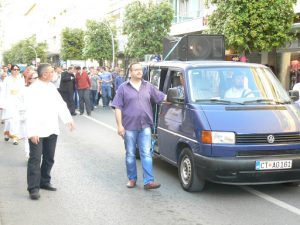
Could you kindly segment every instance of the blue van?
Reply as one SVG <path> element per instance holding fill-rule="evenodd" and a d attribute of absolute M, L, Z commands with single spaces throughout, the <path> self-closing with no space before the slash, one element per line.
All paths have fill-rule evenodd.
<path fill-rule="evenodd" d="M 154 116 L 155 120 L 154 133 L 154 152 L 160 158 L 178 167 L 178 174 L 183 189 L 187 191 L 201 191 L 204 187 L 206 180 L 218 183 L 243 185 L 279 183 L 300 183 L 300 107 L 292 101 L 298 99 L 299 95 L 293 96 L 293 100 L 282 86 L 270 69 L 264 65 L 247 63 L 220 61 L 165 61 L 152 63 L 147 66 L 147 79 L 160 90 L 167 94 L 167 102 L 155 106 Z"/>

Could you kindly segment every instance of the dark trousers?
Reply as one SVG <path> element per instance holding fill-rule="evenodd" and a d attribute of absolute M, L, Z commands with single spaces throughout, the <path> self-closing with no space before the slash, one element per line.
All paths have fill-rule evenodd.
<path fill-rule="evenodd" d="M 101 99 L 101 92 L 99 91 L 97 95 L 97 99 L 96 104 L 99 105 L 100 97 Z"/>
<path fill-rule="evenodd" d="M 86 109 L 86 110 L 89 115 L 91 112 L 90 95 L 90 90 L 88 89 L 78 89 L 79 99 L 79 105 L 80 113 L 84 113 L 84 104 Z"/>
<path fill-rule="evenodd" d="M 74 94 L 74 92 L 60 92 L 63 99 L 66 103 L 69 110 L 71 114 L 74 114 L 75 112 L 75 103 L 73 98 Z"/>
<path fill-rule="evenodd" d="M 39 189 L 41 185 L 45 185 L 50 183 L 51 179 L 50 173 L 54 163 L 54 158 L 57 139 L 57 135 L 53 134 L 48 137 L 40 138 L 39 143 L 37 144 L 32 143 L 30 139 L 29 140 L 30 152 L 27 169 L 27 182 L 28 186 L 27 190 L 30 191 L 34 189 Z"/>

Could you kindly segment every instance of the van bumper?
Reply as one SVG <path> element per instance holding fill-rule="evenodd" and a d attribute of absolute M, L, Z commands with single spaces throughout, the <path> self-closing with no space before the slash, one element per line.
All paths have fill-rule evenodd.
<path fill-rule="evenodd" d="M 260 157 L 206 157 L 198 154 L 194 154 L 194 161 L 198 176 L 207 180 L 217 183 L 231 184 L 242 185 L 259 184 L 280 183 L 293 182 L 300 181 L 300 155 L 292 155 Z M 256 160 L 292 160 L 292 169 L 268 170 L 255 170 Z"/>

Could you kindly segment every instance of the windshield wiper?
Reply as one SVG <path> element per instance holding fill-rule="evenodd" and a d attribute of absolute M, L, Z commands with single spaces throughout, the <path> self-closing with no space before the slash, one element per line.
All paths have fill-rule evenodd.
<path fill-rule="evenodd" d="M 292 102 L 290 101 L 277 101 L 273 99 L 258 99 L 254 100 L 250 100 L 242 102 L 245 104 L 254 103 L 268 103 L 283 104 L 289 104 Z"/>
<path fill-rule="evenodd" d="M 197 102 L 212 102 L 217 103 L 232 104 L 238 104 L 242 105 L 245 103 L 231 101 L 227 100 L 212 98 L 208 99 L 198 99 L 194 101 Z"/>

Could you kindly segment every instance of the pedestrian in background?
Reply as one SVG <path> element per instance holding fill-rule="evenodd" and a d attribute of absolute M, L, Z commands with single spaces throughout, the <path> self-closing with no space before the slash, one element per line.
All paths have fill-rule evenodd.
<path fill-rule="evenodd" d="M 90 80 L 88 74 L 85 70 L 81 71 L 81 67 L 80 66 L 76 66 L 78 67 L 75 67 L 76 71 L 76 76 L 75 74 L 76 80 L 76 85 L 79 97 L 79 106 L 80 114 L 81 116 L 84 112 L 84 108 L 85 108 L 88 115 L 90 116 L 91 114 L 90 94 L 90 89 L 91 85 Z"/>
<path fill-rule="evenodd" d="M 20 138 L 24 138 L 24 146 L 25 156 L 28 160 L 30 151 L 29 148 L 29 142 L 27 133 L 26 116 L 26 110 L 25 99 L 23 99 L 24 108 L 23 106 L 22 108 L 24 109 L 22 118 L 21 119 L 21 127 Z M 31 68 L 31 70 L 29 70 L 26 76 L 26 80 L 25 81 L 26 85 L 24 97 L 25 98 L 28 88 L 31 84 L 37 80 L 38 76 L 36 71 Z"/>
<path fill-rule="evenodd" d="M 116 81 L 116 76 L 117 78 L 120 74 L 121 69 L 117 66 L 116 66 L 112 72 L 111 75 L 112 73 L 112 80 L 113 78 L 112 85 L 112 89 L 111 87 L 112 91 L 111 90 L 112 94 L 111 98 L 113 99 L 115 95 L 116 91 L 116 85 L 115 87 Z"/>
<path fill-rule="evenodd" d="M 99 105 L 100 98 L 102 97 L 101 84 L 100 76 L 103 72 L 103 68 L 102 67 L 98 67 L 97 69 L 98 77 L 99 77 L 98 86 L 99 87 L 98 90 L 98 94 L 96 104 Z"/>
<path fill-rule="evenodd" d="M 63 99 L 67 104 L 67 106 L 72 116 L 74 116 L 76 115 L 75 108 L 75 104 L 73 96 L 74 96 L 75 88 L 75 84 L 74 67 L 70 66 L 72 67 L 68 67 L 68 70 L 63 72 L 61 75 L 61 78 L 59 90 L 61 95 Z"/>
<path fill-rule="evenodd" d="M 124 71 L 125 70 L 120 70 L 120 72 L 116 75 L 115 80 L 115 86 L 114 84 L 115 89 L 115 93 L 116 93 L 120 85 L 125 82 Z"/>
<path fill-rule="evenodd" d="M 1 71 L 0 82 L 0 97 L 1 95 L 1 91 L 3 86 L 4 80 L 7 76 L 7 69 L 5 73 L 5 71 L 4 68 L 2 72 Z M 4 124 L 4 120 L 2 120 L 2 111 L 1 106 L 0 106 L 1 124 Z"/>
<path fill-rule="evenodd" d="M 39 189 L 43 189 L 51 191 L 56 191 L 56 188 L 51 185 L 51 170 L 54 163 L 54 159 L 57 137 L 59 134 L 59 128 L 58 117 L 68 126 L 71 131 L 74 129 L 74 122 L 66 104 L 57 90 L 55 86 L 51 81 L 53 76 L 53 69 L 50 64 L 42 63 L 37 67 L 38 80 L 28 87 L 25 99 L 27 114 L 27 134 L 29 139 L 30 153 L 27 170 L 27 181 L 30 198 L 35 200 L 40 198 Z"/>
<path fill-rule="evenodd" d="M 2 68 L 4 70 L 2 71 L 5 76 L 9 76 L 10 74 L 8 71 L 8 67 L 4 65 Z"/>
<path fill-rule="evenodd" d="M 127 184 L 128 189 L 136 186 L 137 177 L 136 160 L 136 146 L 138 146 L 140 153 L 141 161 L 143 169 L 143 177 L 144 189 L 153 189 L 161 187 L 159 183 L 154 182 L 154 179 L 152 169 L 152 156 L 150 151 L 151 145 L 151 128 L 153 125 L 153 116 L 152 103 L 160 104 L 166 97 L 164 93 L 159 91 L 157 88 L 150 83 L 142 79 L 143 74 L 142 65 L 138 63 L 132 63 L 129 68 L 131 76 L 131 79 L 120 86 L 112 103 L 112 106 L 115 110 L 115 114 L 118 133 L 124 140 L 126 152 L 126 161 L 127 175 L 129 180 Z"/>
<path fill-rule="evenodd" d="M 60 66 L 56 66 L 55 68 L 54 66 L 54 72 L 53 76 L 52 81 L 58 90 L 59 91 L 61 80 L 61 74 L 63 71 L 61 67 Z"/>
<path fill-rule="evenodd" d="M 0 95 L 0 106 L 3 110 L 2 114 L 2 118 L 5 122 L 4 129 L 4 138 L 6 142 L 11 138 L 14 145 L 18 145 L 18 142 L 20 134 L 20 127 L 21 123 L 20 116 L 21 107 L 23 102 L 23 99 L 25 84 L 24 78 L 20 74 L 20 68 L 16 65 L 12 65 L 11 76 L 6 77 L 2 85 L 2 89 Z"/>
<path fill-rule="evenodd" d="M 103 107 L 108 107 L 111 99 L 111 88 L 113 80 L 112 75 L 110 72 L 108 72 L 106 67 L 103 67 L 103 72 L 100 76 L 101 87 L 102 93 L 102 99 Z"/>
<path fill-rule="evenodd" d="M 98 75 L 98 71 L 92 67 L 90 69 L 90 76 L 91 86 L 90 95 L 91 109 L 94 110 L 94 108 L 97 108 L 97 100 L 98 96 L 99 84 L 100 79 Z"/>

